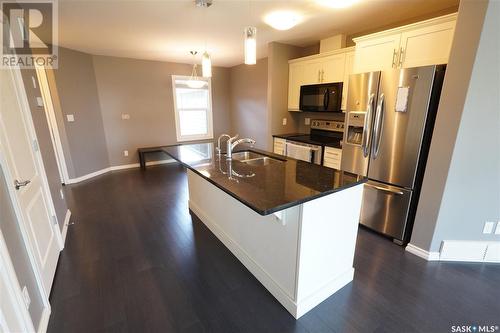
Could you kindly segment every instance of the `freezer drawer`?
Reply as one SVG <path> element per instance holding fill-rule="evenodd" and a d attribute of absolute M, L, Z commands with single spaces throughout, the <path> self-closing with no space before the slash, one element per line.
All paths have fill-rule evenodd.
<path fill-rule="evenodd" d="M 372 181 L 369 181 L 364 185 L 363 198 L 360 219 L 361 224 L 386 235 L 399 240 L 403 240 L 409 209 L 412 192 L 413 191 L 393 186 L 390 186 Z"/>

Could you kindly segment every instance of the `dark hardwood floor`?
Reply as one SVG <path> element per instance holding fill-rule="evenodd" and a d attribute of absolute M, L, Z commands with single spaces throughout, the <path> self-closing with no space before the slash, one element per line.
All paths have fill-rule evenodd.
<path fill-rule="evenodd" d="M 51 297 L 52 311 L 48 332 L 451 332 L 451 325 L 500 325 L 500 265 L 437 263 L 429 263 L 406 252 L 400 247 L 366 230 L 359 231 L 355 260 L 355 280 L 297 321 L 288 313 L 195 216 L 189 214 L 186 175 L 181 166 L 175 164 L 148 168 L 145 172 L 138 169 L 111 173 L 83 183 L 65 187 L 75 224 L 69 227 L 65 248 L 61 255 Z"/>

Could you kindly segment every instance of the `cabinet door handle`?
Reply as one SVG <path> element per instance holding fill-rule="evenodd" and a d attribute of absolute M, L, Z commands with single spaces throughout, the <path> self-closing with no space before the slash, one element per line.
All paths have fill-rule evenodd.
<path fill-rule="evenodd" d="M 324 70 L 321 70 L 321 82 L 324 82 Z"/>
<path fill-rule="evenodd" d="M 316 81 L 321 82 L 321 72 L 322 71 L 318 70 L 318 80 Z"/>
<path fill-rule="evenodd" d="M 401 47 L 400 49 L 399 60 L 399 66 L 401 69 L 404 61 L 405 52 L 405 49 Z"/>
<path fill-rule="evenodd" d="M 397 53 L 395 48 L 393 51 L 392 66 L 392 68 L 395 68 L 396 66 L 396 55 Z"/>

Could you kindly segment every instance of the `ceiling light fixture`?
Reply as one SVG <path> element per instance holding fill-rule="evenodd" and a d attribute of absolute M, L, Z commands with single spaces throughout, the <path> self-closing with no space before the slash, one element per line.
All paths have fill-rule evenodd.
<path fill-rule="evenodd" d="M 244 43 L 245 53 L 245 58 L 244 63 L 248 65 L 252 65 L 256 64 L 256 39 L 257 29 L 258 28 L 249 26 L 245 28 L 244 33 L 245 39 Z"/>
<path fill-rule="evenodd" d="M 208 78 L 212 77 L 212 70 L 211 59 L 210 54 L 206 51 L 205 51 L 202 56 L 202 76 Z"/>
<path fill-rule="evenodd" d="M 190 51 L 190 52 L 193 57 L 193 66 L 191 75 L 188 81 L 187 82 L 187 86 L 191 88 L 197 89 L 201 88 L 206 85 L 206 81 L 202 80 L 197 74 L 197 65 L 195 62 L 195 57 L 197 53 L 197 51 Z"/>
<path fill-rule="evenodd" d="M 275 29 L 280 30 L 288 30 L 292 28 L 298 24 L 301 20 L 301 16 L 297 12 L 285 10 L 281 10 L 279 11 L 275 11 L 268 14 L 264 17 L 264 22 L 269 25 Z"/>
<path fill-rule="evenodd" d="M 208 78 L 212 77 L 212 70 L 211 57 L 207 50 L 207 38 L 205 38 L 205 50 L 202 56 L 202 76 Z M 206 11 L 212 4 L 212 0 L 195 0 L 196 7 L 197 6 L 203 8 L 203 25 L 207 27 L 206 20 Z"/>
<path fill-rule="evenodd" d="M 351 6 L 360 1 L 361 0 L 316 0 L 317 3 L 321 5 L 333 8 L 341 9 L 342 8 L 346 8 Z"/>

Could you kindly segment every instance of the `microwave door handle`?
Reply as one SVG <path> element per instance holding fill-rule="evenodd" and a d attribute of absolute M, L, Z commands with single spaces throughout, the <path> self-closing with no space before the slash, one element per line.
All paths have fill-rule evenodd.
<path fill-rule="evenodd" d="M 368 157 L 369 149 L 369 142 L 371 131 L 370 132 L 371 121 L 370 121 L 372 113 L 374 100 L 376 95 L 372 93 L 367 104 L 367 111 L 364 123 L 362 138 L 362 149 L 364 158 Z"/>
<path fill-rule="evenodd" d="M 326 89 L 324 94 L 323 101 L 323 106 L 325 111 L 329 110 L 328 109 L 329 101 L 329 89 Z"/>

